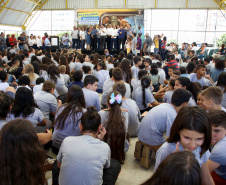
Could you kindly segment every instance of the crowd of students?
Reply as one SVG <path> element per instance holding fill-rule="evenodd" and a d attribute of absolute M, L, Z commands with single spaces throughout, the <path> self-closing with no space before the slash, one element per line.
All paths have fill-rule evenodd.
<path fill-rule="evenodd" d="M 47 50 L 35 51 L 32 47 L 29 51 L 25 49 L 18 54 L 7 52 L 0 52 L 0 155 L 1 161 L 0 184 L 46 184 L 45 173 L 48 163 L 44 149 L 48 145 L 57 156 L 52 168 L 53 184 L 115 184 L 122 164 L 126 162 L 126 153 L 129 148 L 130 137 L 138 137 L 134 154 L 144 168 L 149 168 L 151 159 L 156 158 L 154 175 L 143 184 L 219 184 L 226 183 L 226 83 L 225 60 L 210 57 L 203 60 L 194 57 L 186 60 L 182 63 L 175 59 L 175 54 L 168 54 L 166 60 L 162 60 L 161 55 L 146 51 L 144 57 L 128 53 L 127 55 L 122 51 L 117 55 L 105 55 L 101 56 L 93 51 L 91 55 L 82 54 L 75 52 L 71 53 L 67 50 L 58 51 L 52 56 Z"/>

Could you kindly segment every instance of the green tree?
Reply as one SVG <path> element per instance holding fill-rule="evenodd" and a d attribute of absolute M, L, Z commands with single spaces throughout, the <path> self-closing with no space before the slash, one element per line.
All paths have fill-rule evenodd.
<path fill-rule="evenodd" d="M 220 47 L 222 44 L 226 44 L 226 32 L 224 35 L 223 33 L 219 39 L 218 38 L 217 45 L 218 43 Z"/>

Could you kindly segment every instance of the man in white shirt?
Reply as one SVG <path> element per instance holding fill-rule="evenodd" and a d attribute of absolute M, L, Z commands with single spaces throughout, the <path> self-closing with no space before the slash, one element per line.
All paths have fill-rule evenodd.
<path fill-rule="evenodd" d="M 107 39 L 107 48 L 110 52 L 112 50 L 111 46 L 111 42 L 112 30 L 112 26 L 113 25 L 109 24 L 106 31 Z"/>
<path fill-rule="evenodd" d="M 63 43 L 63 47 L 67 49 L 68 48 L 69 48 L 70 39 L 69 38 L 67 32 L 64 37 L 62 39 Z"/>
<path fill-rule="evenodd" d="M 194 50 L 196 52 L 198 50 L 196 42 L 193 42 L 192 45 L 192 49 L 190 50 Z"/>
<path fill-rule="evenodd" d="M 112 33 L 111 38 L 111 48 L 113 51 L 113 48 L 116 50 L 117 50 L 117 38 L 118 30 L 117 30 L 115 25 L 113 25 L 113 28 L 111 32 Z M 114 48 L 113 46 L 113 42 L 114 44 Z"/>
<path fill-rule="evenodd" d="M 80 31 L 80 35 L 79 33 L 80 39 L 80 43 L 81 49 L 84 49 L 85 43 L 85 32 L 83 26 L 81 30 Z"/>
<path fill-rule="evenodd" d="M 131 49 L 132 47 L 132 53 L 136 55 L 136 50 L 137 42 L 136 33 L 133 33 L 132 36 L 133 37 L 132 44 Z"/>
<path fill-rule="evenodd" d="M 42 42 L 41 37 L 39 34 L 37 41 L 37 46 L 40 50 L 42 46 Z"/>
<path fill-rule="evenodd" d="M 101 24 L 100 33 L 99 31 L 100 37 L 100 50 L 104 50 L 106 47 L 106 29 L 103 24 L 102 26 Z"/>
<path fill-rule="evenodd" d="M 72 48 L 75 48 L 75 43 L 76 45 L 76 49 L 78 49 L 78 44 L 79 46 L 78 42 L 79 44 L 78 35 L 78 29 L 77 31 L 76 26 L 74 26 L 73 29 L 75 29 L 71 32 L 72 40 Z"/>

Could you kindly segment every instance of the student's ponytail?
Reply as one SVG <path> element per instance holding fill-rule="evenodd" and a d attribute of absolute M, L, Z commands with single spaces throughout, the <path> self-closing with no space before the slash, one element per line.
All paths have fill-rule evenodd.
<path fill-rule="evenodd" d="M 125 154 L 124 149 L 125 145 L 126 131 L 123 117 L 122 116 L 122 112 L 120 107 L 122 104 L 122 98 L 121 94 L 117 91 L 113 91 L 108 95 L 107 102 L 110 107 L 107 121 L 106 125 L 106 130 L 107 132 L 103 140 L 107 143 L 108 143 L 111 149 L 111 157 L 117 160 L 121 163 L 124 163 L 125 158 Z"/>
<path fill-rule="evenodd" d="M 151 83 L 151 78 L 148 76 L 144 76 L 144 78 L 143 76 L 141 80 L 142 94 L 143 100 L 143 104 L 146 109 L 147 106 L 145 100 L 146 99 L 145 94 L 145 89 L 149 87 Z"/>

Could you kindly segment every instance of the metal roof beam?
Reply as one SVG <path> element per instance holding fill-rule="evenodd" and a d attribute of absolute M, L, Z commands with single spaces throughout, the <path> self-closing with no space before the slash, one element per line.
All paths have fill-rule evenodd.
<path fill-rule="evenodd" d="M 0 3 L 0 14 L 1 14 L 3 10 L 6 6 L 8 4 L 9 0 L 5 1 L 6 0 L 1 0 Z"/>
<path fill-rule="evenodd" d="M 25 0 L 31 3 L 33 3 L 37 5 L 42 5 L 38 2 L 40 2 L 40 0 L 36 1 L 32 0 Z"/>
<path fill-rule="evenodd" d="M 28 14 L 30 13 L 18 10 L 5 7 L 5 9 L 18 12 Z"/>

